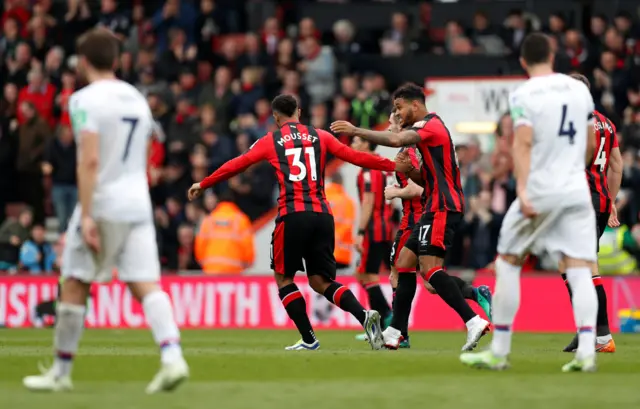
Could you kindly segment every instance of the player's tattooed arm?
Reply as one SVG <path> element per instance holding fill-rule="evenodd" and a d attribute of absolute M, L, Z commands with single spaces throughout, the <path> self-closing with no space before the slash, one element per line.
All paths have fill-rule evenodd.
<path fill-rule="evenodd" d="M 331 124 L 331 129 L 334 133 L 354 136 L 358 136 L 373 143 L 384 146 L 397 147 L 408 146 L 420 142 L 421 138 L 415 130 L 410 129 L 399 132 L 383 131 L 376 131 L 358 128 L 346 121 L 336 121 Z"/>

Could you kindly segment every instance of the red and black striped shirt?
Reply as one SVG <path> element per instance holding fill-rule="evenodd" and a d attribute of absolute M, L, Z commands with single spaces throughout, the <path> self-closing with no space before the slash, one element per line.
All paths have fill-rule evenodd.
<path fill-rule="evenodd" d="M 287 122 L 277 131 L 268 133 L 251 146 L 246 153 L 227 162 L 200 183 L 201 188 L 206 189 L 243 171 L 250 166 L 262 160 L 267 160 L 275 170 L 279 184 L 278 213 L 277 220 L 290 213 L 303 212 L 331 213 L 330 206 L 326 198 L 324 188 L 324 175 L 328 152 L 340 159 L 358 166 L 387 171 L 395 170 L 395 162 L 375 155 L 356 151 L 338 141 L 333 135 L 326 131 L 294 122 Z"/>
<path fill-rule="evenodd" d="M 592 201 L 595 211 L 601 213 L 610 213 L 612 204 L 607 182 L 607 173 L 611 152 L 613 148 L 618 147 L 618 143 L 616 135 L 616 128 L 607 117 L 597 111 L 594 111 L 594 122 L 596 143 L 596 147 L 592 164 L 586 170 L 586 175 L 592 197 Z"/>
<path fill-rule="evenodd" d="M 419 196 L 414 198 L 402 200 L 402 206 L 403 216 L 398 229 L 405 229 L 413 227 L 419 220 L 423 212 L 422 198 Z M 418 158 L 414 147 L 402 147 L 399 152 L 406 151 L 410 157 L 412 165 L 417 169 L 420 168 L 420 162 Z M 409 184 L 409 179 L 405 173 L 396 172 L 396 178 L 397 182 L 402 189 Z"/>
<path fill-rule="evenodd" d="M 363 202 L 364 193 L 372 193 L 374 197 L 374 203 L 372 213 L 365 232 L 365 236 L 372 242 L 382 242 L 391 241 L 393 233 L 392 228 L 392 220 L 393 209 L 390 201 L 386 200 L 384 194 L 385 187 L 389 184 L 393 182 L 393 174 L 384 172 L 378 170 L 362 169 L 358 175 L 357 180 L 357 184 L 360 203 Z"/>
<path fill-rule="evenodd" d="M 423 198 L 425 212 L 449 211 L 464 213 L 464 198 L 455 148 L 448 129 L 439 116 L 431 112 L 422 120 L 412 125 L 411 129 L 418 133 L 421 139 L 416 146 L 422 157 L 422 165 L 421 170 L 422 178 L 425 184 Z"/>

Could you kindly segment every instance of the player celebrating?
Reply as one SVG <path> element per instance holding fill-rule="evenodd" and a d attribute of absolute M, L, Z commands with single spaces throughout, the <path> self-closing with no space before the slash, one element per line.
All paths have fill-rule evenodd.
<path fill-rule="evenodd" d="M 357 136 L 380 145 L 398 147 L 415 145 L 422 158 L 419 175 L 416 169 L 411 169 L 410 176 L 424 183 L 426 200 L 421 217 L 401 251 L 396 262 L 398 281 L 392 325 L 384 331 L 385 346 L 396 349 L 402 340 L 401 329 L 406 327 L 416 284 L 415 270 L 418 260 L 424 279 L 431 284 L 439 296 L 460 315 L 468 329 L 467 340 L 462 350 L 473 349 L 482 335 L 489 330 L 490 324 L 473 312 L 465 300 L 456 282 L 442 269 L 447 247 L 451 245 L 456 228 L 462 219 L 464 210 L 464 199 L 454 147 L 448 129 L 437 115 L 427 111 L 422 88 L 414 84 L 406 84 L 395 91 L 393 97 L 394 105 L 404 124 L 413 124 L 410 128 L 396 133 L 389 131 L 374 131 L 358 128 L 345 121 L 335 121 L 330 128 L 335 132 Z M 407 154 L 399 154 L 403 162 L 411 165 Z M 395 311 L 402 312 L 398 316 Z"/>
<path fill-rule="evenodd" d="M 112 33 L 103 29 L 94 29 L 80 38 L 77 46 L 78 72 L 90 84 L 70 97 L 70 112 L 78 148 L 78 168 L 79 202 L 69 223 L 62 258 L 62 275 L 64 279 L 57 308 L 54 343 L 55 355 L 53 366 L 41 375 L 25 377 L 23 383 L 29 389 L 39 391 L 59 391 L 72 389 L 71 375 L 72 365 L 83 329 L 86 309 L 85 305 L 91 282 L 111 281 L 113 267 L 117 267 L 119 278 L 126 283 L 134 297 L 141 303 L 153 336 L 161 351 L 161 369 L 146 389 L 147 393 L 173 389 L 188 377 L 189 372 L 180 347 L 180 334 L 174 319 L 170 298 L 159 286 L 160 268 L 152 210 L 147 180 L 147 154 L 154 121 L 145 99 L 134 87 L 116 78 L 113 70 L 119 55 L 119 43 Z"/>
<path fill-rule="evenodd" d="M 366 289 L 370 307 L 380 313 L 385 328 L 390 322 L 391 316 L 391 309 L 380 287 L 379 274 L 383 263 L 389 268 L 389 258 L 391 253 L 392 227 L 392 215 L 393 211 L 390 201 L 385 200 L 384 191 L 393 175 L 379 170 L 361 169 L 356 181 L 361 208 L 355 247 L 360 254 L 360 260 L 356 274 L 359 282 Z M 377 146 L 355 136 L 352 142 L 352 146 L 355 150 L 372 154 Z"/>
<path fill-rule="evenodd" d="M 547 36 L 541 33 L 534 33 L 526 36 L 521 49 L 521 63 L 530 78 L 510 95 L 510 107 L 515 129 L 513 149 L 518 198 L 511 205 L 504 219 L 499 238 L 493 313 L 495 330 L 490 349 L 483 352 L 462 354 L 460 358 L 464 364 L 475 367 L 499 370 L 509 367 L 507 359 L 511 349 L 512 325 L 520 303 L 520 273 L 522 264 L 528 253 L 537 254 L 545 253 L 555 258 L 561 257 L 566 270 L 566 276 L 573 293 L 572 300 L 579 341 L 575 359 L 562 367 L 563 372 L 595 370 L 595 330 L 598 302 L 591 274 L 596 257 L 596 240 L 595 215 L 584 170 L 592 161 L 595 144 L 594 128 L 592 122 L 594 104 L 588 88 L 581 82 L 562 74 L 553 73 L 554 54 Z"/>
<path fill-rule="evenodd" d="M 587 179 L 591 193 L 592 202 L 596 215 L 596 226 L 599 240 L 607 225 L 614 227 L 619 226 L 616 209 L 613 204 L 618 193 L 622 177 L 622 169 L 623 165 L 614 126 L 609 119 L 597 111 L 594 111 L 595 140 L 596 144 L 595 155 L 586 170 Z M 592 279 L 595 286 L 598 299 L 598 308 L 596 330 L 596 352 L 615 352 L 615 346 L 609 326 L 607 307 L 607 296 L 595 262 L 592 274 Z M 578 335 L 576 335 L 568 346 L 564 348 L 564 352 L 576 352 L 578 345 Z M 579 74 L 574 74 L 570 77 L 581 81 L 590 89 L 590 84 L 587 78 Z M 566 278 L 566 274 L 562 273 L 563 278 L 571 296 L 571 288 Z"/>
<path fill-rule="evenodd" d="M 358 152 L 344 145 L 328 132 L 299 123 L 299 110 L 296 99 L 290 95 L 279 95 L 272 102 L 273 115 L 280 130 L 269 133 L 260 139 L 244 154 L 227 162 L 211 175 L 191 187 L 188 193 L 190 201 L 199 196 L 204 190 L 241 172 L 258 161 L 267 160 L 274 167 L 280 186 L 280 195 L 278 201 L 278 214 L 271 244 L 271 261 L 283 306 L 301 334 L 302 339 L 285 350 L 316 350 L 320 346 L 308 318 L 305 300 L 293 280 L 297 271 L 306 269 L 310 286 L 318 293 L 325 296 L 329 302 L 350 313 L 363 325 L 372 348 L 379 349 L 383 346 L 379 313 L 374 310 L 366 311 L 348 288 L 335 281 L 336 276 L 334 220 L 324 192 L 324 173 L 328 153 L 358 166 L 387 171 L 407 171 L 411 168 L 404 164 L 398 164 L 375 155 Z"/>

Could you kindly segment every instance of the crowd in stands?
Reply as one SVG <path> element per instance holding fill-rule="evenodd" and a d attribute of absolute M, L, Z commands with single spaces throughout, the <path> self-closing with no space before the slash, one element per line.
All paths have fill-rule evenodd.
<path fill-rule="evenodd" d="M 417 17 L 395 12 L 389 19 L 389 28 L 376 36 L 364 35 L 348 20 L 337 21 L 329 32 L 321 32 L 310 17 L 299 19 L 289 11 L 293 2 L 281 1 L 281 12 L 257 24 L 246 2 L 218 0 L 152 2 L 101 0 L 96 8 L 93 1 L 5 0 L 1 18 L 0 53 L 0 121 L 0 269 L 24 269 L 34 273 L 55 269 L 55 249 L 44 240 L 46 216 L 56 216 L 58 232 L 63 233 L 76 201 L 75 145 L 67 111 L 68 96 L 81 84 L 75 73 L 74 41 L 86 30 L 99 25 L 111 30 L 123 41 L 118 76 L 143 92 L 157 122 L 150 164 L 149 178 L 163 266 L 168 269 L 197 269 L 208 262 L 199 254 L 210 238 L 211 213 L 222 202 L 233 203 L 220 213 L 233 212 L 237 222 L 246 227 L 274 206 L 275 177 L 268 164 L 257 165 L 207 193 L 201 202 L 186 203 L 185 193 L 188 187 L 251 146 L 261 135 L 276 128 L 270 112 L 270 99 L 281 92 L 298 96 L 305 122 L 326 129 L 332 120 L 345 119 L 369 128 L 387 121 L 392 87 L 372 66 L 368 72 L 354 72 L 349 62 L 363 52 L 393 56 L 421 53 L 458 55 L 485 54 L 515 60 L 522 40 L 528 32 L 539 29 L 549 33 L 557 53 L 558 71 L 579 71 L 590 78 L 597 107 L 616 124 L 625 160 L 621 217 L 629 227 L 638 224 L 640 207 L 640 31 L 638 16 L 621 12 L 612 19 L 593 14 L 585 27 L 558 12 L 545 21 L 520 10 L 513 10 L 504 21 L 492 21 L 479 11 L 468 28 L 456 21 L 430 21 L 429 2 L 424 2 Z M 510 146 L 513 130 L 508 114 L 499 119 L 496 135 L 470 137 L 457 145 L 468 211 L 451 262 L 464 267 L 483 268 L 494 259 L 499 224 L 515 194 Z M 495 137 L 495 152 L 481 152 L 478 137 Z M 250 264 L 253 254 L 242 254 L 243 263 Z M 197 236 L 203 222 L 209 230 Z M 17 208 L 11 204 L 22 203 L 29 207 Z"/>

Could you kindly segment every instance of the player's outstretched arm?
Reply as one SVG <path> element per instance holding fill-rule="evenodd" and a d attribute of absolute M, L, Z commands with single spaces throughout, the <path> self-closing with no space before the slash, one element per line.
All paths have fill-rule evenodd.
<path fill-rule="evenodd" d="M 398 186 L 387 186 L 385 189 L 385 199 L 390 200 L 395 198 L 399 198 L 403 200 L 416 198 L 422 195 L 424 188 L 418 185 L 411 180 L 409 180 L 408 184 L 403 189 Z"/>
<path fill-rule="evenodd" d="M 192 185 L 187 194 L 189 200 L 193 200 L 201 195 L 203 191 L 242 172 L 252 165 L 266 158 L 268 148 L 265 141 L 268 137 L 263 137 L 255 143 L 246 153 L 228 161 L 210 175 L 206 177 L 200 182 Z"/>
<path fill-rule="evenodd" d="M 612 149 L 610 154 L 609 167 L 607 174 L 607 183 L 609 190 L 611 200 L 615 203 L 616 198 L 618 194 L 620 188 L 623 172 L 623 160 L 620 151 L 619 147 L 615 146 Z"/>
<path fill-rule="evenodd" d="M 397 147 L 408 146 L 420 142 L 421 138 L 415 130 L 410 129 L 398 132 L 386 131 L 376 131 L 358 128 L 346 121 L 336 121 L 331 124 L 331 130 L 336 133 L 342 133 L 353 136 L 357 136 L 376 144 L 384 146 Z"/>
<path fill-rule="evenodd" d="M 338 158 L 342 160 L 363 168 L 387 171 L 394 171 L 407 172 L 411 169 L 411 165 L 395 162 L 377 155 L 357 151 L 347 146 L 339 141 L 332 135 L 325 131 L 318 130 L 318 134 L 326 145 L 328 151 Z"/>

